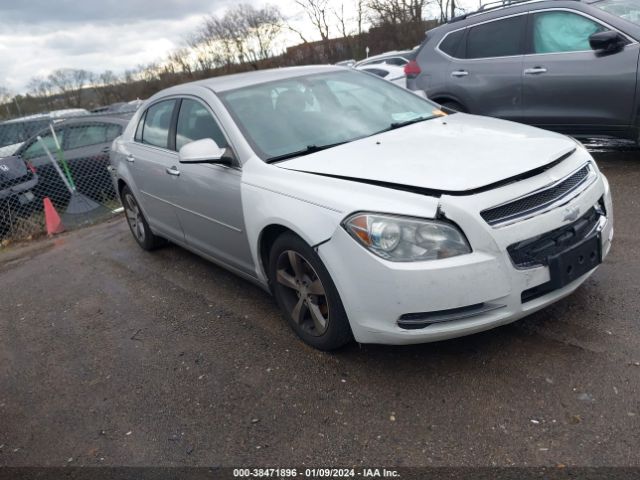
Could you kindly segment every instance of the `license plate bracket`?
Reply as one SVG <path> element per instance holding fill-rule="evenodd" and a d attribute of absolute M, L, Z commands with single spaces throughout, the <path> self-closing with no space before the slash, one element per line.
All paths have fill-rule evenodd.
<path fill-rule="evenodd" d="M 550 282 L 553 289 L 562 288 L 588 272 L 597 266 L 602 262 L 602 247 L 600 234 L 599 233 L 586 239 L 574 246 L 558 254 L 548 257 L 548 262 L 550 273 Z"/>

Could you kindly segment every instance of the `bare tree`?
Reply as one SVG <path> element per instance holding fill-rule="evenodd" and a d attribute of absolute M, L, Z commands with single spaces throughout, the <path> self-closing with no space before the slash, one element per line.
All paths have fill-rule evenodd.
<path fill-rule="evenodd" d="M 9 102 L 11 99 L 13 95 L 10 93 L 9 89 L 3 86 L 0 86 L 0 104 L 4 104 Z"/>
<path fill-rule="evenodd" d="M 372 22 L 378 25 L 390 24 L 393 25 L 412 22 L 419 22 L 423 20 L 424 7 L 428 4 L 430 0 L 369 0 L 367 6 L 371 14 L 371 18 Z M 435 0 L 441 2 L 446 0 Z"/>
<path fill-rule="evenodd" d="M 93 74 L 87 70 L 77 69 L 68 69 L 58 69 L 52 72 L 48 77 L 48 81 L 63 97 L 67 106 L 70 107 L 81 104 L 83 90 L 85 86 L 92 82 L 93 78 Z"/>
<path fill-rule="evenodd" d="M 193 58 L 192 52 L 187 48 L 183 47 L 175 50 L 170 54 L 168 58 L 168 62 L 173 65 L 174 69 L 186 75 L 191 79 L 195 70 L 192 58 Z"/>
<path fill-rule="evenodd" d="M 330 12 L 328 6 L 328 0 L 295 0 L 295 3 L 300 6 L 307 17 L 318 33 L 323 42 L 328 40 L 330 35 L 329 21 L 328 19 Z"/>
<path fill-rule="evenodd" d="M 282 31 L 284 20 L 280 10 L 276 7 L 271 5 L 267 5 L 260 9 L 256 9 L 249 5 L 244 5 L 244 17 L 246 24 L 246 40 L 250 54 L 257 60 L 263 60 L 269 58 L 273 53 L 274 43 Z"/>
<path fill-rule="evenodd" d="M 274 42 L 282 30 L 283 24 L 283 18 L 278 8 L 274 6 L 267 5 L 259 9 L 247 4 L 241 4 L 229 10 L 221 17 L 211 15 L 206 18 L 199 31 L 189 43 L 196 53 L 199 64 L 208 68 L 236 63 L 253 62 L 268 58 L 272 53 Z"/>

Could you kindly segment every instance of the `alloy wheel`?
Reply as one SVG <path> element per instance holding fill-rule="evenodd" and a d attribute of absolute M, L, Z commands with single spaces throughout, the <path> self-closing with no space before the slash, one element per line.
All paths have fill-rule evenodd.
<path fill-rule="evenodd" d="M 145 239 L 145 229 L 140 209 L 136 201 L 130 193 L 125 193 L 125 205 L 124 205 L 126 217 L 132 232 L 137 240 L 141 243 L 143 243 Z"/>
<path fill-rule="evenodd" d="M 296 251 L 286 250 L 279 255 L 277 262 L 276 278 L 277 288 L 280 288 L 286 308 L 294 322 L 311 335 L 320 336 L 326 332 L 329 322 L 329 309 L 325 289 L 317 273 L 308 261 Z"/>

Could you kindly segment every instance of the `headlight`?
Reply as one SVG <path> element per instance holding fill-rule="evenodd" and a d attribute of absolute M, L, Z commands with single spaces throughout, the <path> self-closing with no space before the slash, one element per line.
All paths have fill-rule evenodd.
<path fill-rule="evenodd" d="M 387 260 L 401 262 L 429 260 L 446 258 L 464 254 L 471 253 L 471 249 L 465 237 L 460 230 L 453 225 L 442 221 L 421 219 L 384 214 L 360 213 L 349 217 L 343 222 L 343 226 L 351 236 L 366 248 L 375 254 Z"/>

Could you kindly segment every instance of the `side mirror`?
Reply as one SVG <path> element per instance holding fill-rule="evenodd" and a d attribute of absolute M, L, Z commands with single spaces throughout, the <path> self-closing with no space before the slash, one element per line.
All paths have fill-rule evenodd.
<path fill-rule="evenodd" d="M 594 50 L 608 53 L 612 53 L 621 50 L 626 43 L 625 39 L 618 33 L 613 31 L 604 31 L 592 34 L 589 38 L 590 47 Z"/>
<path fill-rule="evenodd" d="M 229 159 L 225 157 L 226 150 L 218 146 L 215 141 L 210 138 L 205 138 L 185 144 L 179 151 L 179 163 L 219 163 L 226 164 L 230 163 Z"/>

